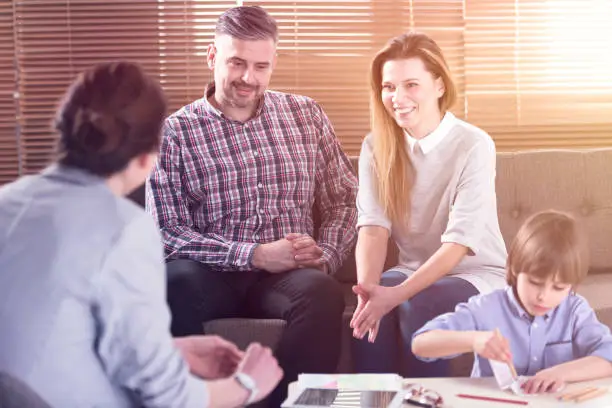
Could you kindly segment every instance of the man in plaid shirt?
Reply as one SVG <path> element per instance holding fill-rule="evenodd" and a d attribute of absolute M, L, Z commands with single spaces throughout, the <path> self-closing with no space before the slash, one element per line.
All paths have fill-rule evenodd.
<path fill-rule="evenodd" d="M 163 238 L 168 265 L 168 300 L 172 313 L 172 331 L 175 337 L 201 333 L 202 323 L 211 319 L 234 317 L 279 318 L 288 322 L 276 353 L 286 377 L 271 396 L 270 406 L 278 407 L 286 395 L 287 385 L 302 372 L 334 372 L 339 357 L 344 300 L 339 285 L 330 275 L 339 268 L 356 240 L 356 176 L 323 110 L 311 98 L 266 90 L 276 60 L 277 28 L 275 21 L 260 7 L 236 7 L 225 12 L 218 20 L 214 44 L 209 46 L 207 60 L 215 81 L 207 87 L 204 97 L 182 108 L 168 118 L 157 164 L 147 183 L 147 209 L 158 222 Z M 313 207 L 320 216 L 320 226 L 315 230 Z"/>

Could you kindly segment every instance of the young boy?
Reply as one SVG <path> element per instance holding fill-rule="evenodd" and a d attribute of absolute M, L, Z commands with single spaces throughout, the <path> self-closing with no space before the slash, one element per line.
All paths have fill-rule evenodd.
<path fill-rule="evenodd" d="M 507 264 L 507 280 L 509 287 L 486 294 L 472 297 L 467 303 L 459 304 L 454 312 L 438 316 L 414 334 L 412 345 L 413 353 L 423 360 L 429 361 L 441 358 L 451 358 L 461 353 L 474 352 L 476 356 L 471 377 L 493 376 L 489 359 L 514 363 L 518 375 L 533 376 L 523 384 L 523 390 L 528 393 L 556 391 L 566 383 L 590 380 L 612 375 L 612 336 L 608 327 L 598 321 L 593 310 L 584 298 L 573 291 L 587 274 L 586 246 L 574 219 L 567 214 L 555 211 L 546 211 L 534 215 L 528 219 L 518 232 L 510 248 Z"/>

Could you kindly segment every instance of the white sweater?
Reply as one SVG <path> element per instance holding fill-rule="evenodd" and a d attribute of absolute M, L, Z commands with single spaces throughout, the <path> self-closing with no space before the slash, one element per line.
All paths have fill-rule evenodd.
<path fill-rule="evenodd" d="M 443 243 L 458 243 L 469 248 L 468 255 L 448 274 L 468 280 L 481 294 L 505 286 L 505 265 L 507 254 L 498 223 L 495 184 L 496 153 L 494 142 L 486 132 L 457 118 L 448 111 L 438 127 L 425 138 L 418 140 L 406 135 L 406 146 L 416 172 L 415 184 L 412 190 L 410 228 L 399 228 L 388 219 L 378 201 L 375 187 L 376 179 L 372 169 L 372 134 L 365 137 L 359 160 L 358 227 L 369 225 L 384 227 L 389 230 L 399 249 L 399 265 L 394 268 L 410 275 L 433 255 Z"/>

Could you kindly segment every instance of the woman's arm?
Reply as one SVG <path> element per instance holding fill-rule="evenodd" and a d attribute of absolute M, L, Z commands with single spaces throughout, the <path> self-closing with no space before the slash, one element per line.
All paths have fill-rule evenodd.
<path fill-rule="evenodd" d="M 363 143 L 359 159 L 359 185 L 357 197 L 358 220 L 357 224 L 359 228 L 355 254 L 356 258 L 357 278 L 358 283 L 378 283 L 384 267 L 387 251 L 388 241 L 392 224 L 386 215 L 377 198 L 376 180 L 373 168 L 374 159 L 372 153 L 370 143 L 370 136 L 367 136 Z"/>
<path fill-rule="evenodd" d="M 462 245 L 453 243 L 444 243 L 418 270 L 397 287 L 400 291 L 402 299 L 408 300 L 446 275 L 459 263 L 468 252 L 468 248 Z"/>
<path fill-rule="evenodd" d="M 237 371 L 243 375 L 246 375 L 254 384 L 256 389 L 247 390 L 243 383 L 238 385 L 237 377 L 233 376 L 228 378 L 214 381 L 208 383 L 208 388 L 210 396 L 208 408 L 226 408 L 250 405 L 255 402 L 261 401 L 265 397 L 275 388 L 282 377 L 283 373 L 272 353 L 270 349 L 262 346 L 253 342 L 247 349 L 244 357 Z"/>
<path fill-rule="evenodd" d="M 377 284 L 380 279 L 387 255 L 387 251 L 389 232 L 386 228 L 378 226 L 364 226 L 359 229 L 355 255 L 356 257 L 357 279 L 357 283 L 370 283 Z"/>
<path fill-rule="evenodd" d="M 209 395 L 209 408 L 233 408 L 243 406 L 249 396 L 248 391 L 237 382 L 233 377 L 211 381 L 210 380 L 207 384 Z"/>
<path fill-rule="evenodd" d="M 389 233 L 386 228 L 378 226 L 364 226 L 359 229 L 356 251 L 356 256 L 357 278 L 358 285 L 376 285 L 379 283 L 386 257 Z M 361 338 L 365 333 L 360 331 L 355 325 L 355 320 L 362 312 L 367 300 L 366 298 L 358 294 L 357 299 L 357 304 L 350 323 L 350 327 L 354 329 L 353 334 L 356 338 Z M 371 341 L 376 338 L 378 329 L 378 323 L 374 323 L 368 330 Z"/>

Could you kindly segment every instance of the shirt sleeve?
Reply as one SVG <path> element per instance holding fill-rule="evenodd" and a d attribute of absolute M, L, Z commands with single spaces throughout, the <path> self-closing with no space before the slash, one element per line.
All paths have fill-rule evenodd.
<path fill-rule="evenodd" d="M 154 224 L 145 213 L 126 226 L 105 258 L 103 267 L 94 284 L 97 289 L 96 302 L 94 310 L 98 327 L 97 352 L 110 381 L 120 387 L 130 391 L 139 402 L 139 406 L 152 407 L 206 407 L 210 403 L 206 382 L 191 375 L 186 363 L 175 346 L 170 333 L 170 315 L 166 302 L 166 279 L 159 234 Z"/>
<path fill-rule="evenodd" d="M 357 213 L 355 203 L 358 185 L 354 169 L 342 149 L 329 120 L 319 105 L 313 103 L 314 120 L 320 135 L 316 171 L 316 195 L 315 200 L 321 219 L 321 223 L 318 233 L 317 241 L 323 252 L 323 257 L 328 267 L 328 272 L 332 273 L 336 271 L 350 252 L 357 238 L 356 227 Z"/>
<path fill-rule="evenodd" d="M 574 348 L 576 357 L 580 358 L 588 356 L 596 356 L 612 362 L 612 336 L 609 328 L 598 320 L 595 313 L 588 303 L 583 297 L 576 295 L 577 301 L 572 312 L 572 316 L 574 316 L 573 337 Z"/>
<path fill-rule="evenodd" d="M 182 177 L 186 177 L 183 169 L 180 142 L 174 126 L 180 126 L 172 122 L 167 122 L 164 131 L 158 160 L 146 184 L 146 209 L 156 221 L 161 231 L 167 258 L 187 258 L 215 266 L 221 269 L 238 270 L 244 271 L 252 269 L 251 261 L 257 244 L 253 243 L 231 241 L 218 234 L 203 234 L 195 230 L 182 183 Z"/>
<path fill-rule="evenodd" d="M 359 188 L 357 196 L 357 204 L 358 216 L 357 227 L 368 226 L 379 226 L 391 230 L 392 223 L 386 216 L 382 207 L 377 199 L 376 180 L 373 167 L 374 162 L 371 144 L 371 137 L 369 134 L 363 142 L 359 159 Z"/>
<path fill-rule="evenodd" d="M 481 305 L 481 296 L 474 296 L 467 302 L 461 303 L 456 306 L 455 311 L 441 315 L 431 320 L 413 334 L 413 339 L 419 335 L 434 330 L 465 331 L 469 331 L 480 330 L 477 318 L 477 312 Z M 439 358 L 426 358 L 416 357 L 423 361 L 435 361 Z M 456 357 L 457 355 L 444 356 L 443 359 L 450 359 Z"/>
<path fill-rule="evenodd" d="M 483 212 L 490 211 L 496 211 L 495 179 L 496 173 L 496 152 L 494 143 L 491 138 L 488 136 L 474 145 L 468 154 L 464 167 L 460 174 L 456 194 L 452 203 L 447 227 L 441 238 L 441 243 L 456 243 L 468 247 L 470 256 L 478 253 L 487 218 Z"/>

